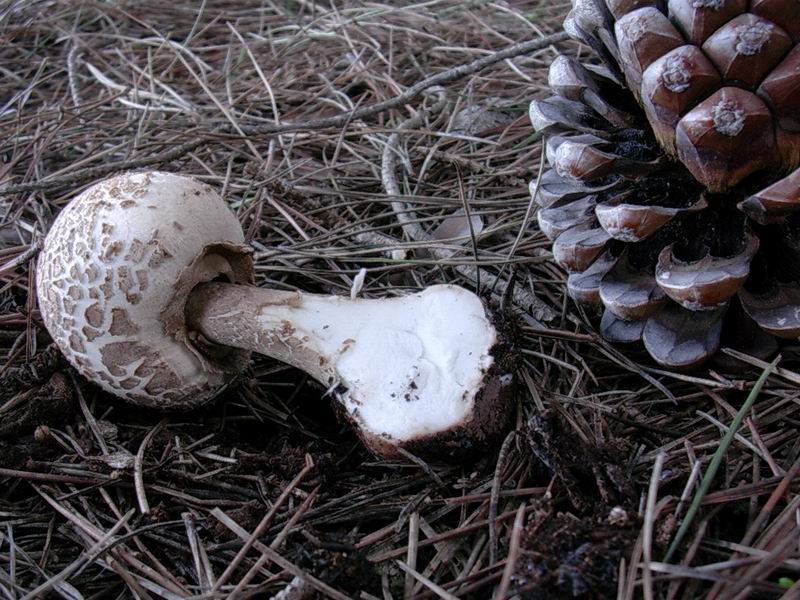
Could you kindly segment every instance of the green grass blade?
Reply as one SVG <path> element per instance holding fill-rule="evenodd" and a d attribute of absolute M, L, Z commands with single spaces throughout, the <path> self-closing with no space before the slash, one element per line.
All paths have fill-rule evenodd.
<path fill-rule="evenodd" d="M 706 471 L 683 521 L 667 551 L 664 561 L 669 562 L 686 535 L 699 509 L 704 497 L 709 490 L 724 456 L 744 418 L 751 408 L 758 396 L 767 378 L 778 362 L 779 358 L 765 368 L 725 434 Z"/>

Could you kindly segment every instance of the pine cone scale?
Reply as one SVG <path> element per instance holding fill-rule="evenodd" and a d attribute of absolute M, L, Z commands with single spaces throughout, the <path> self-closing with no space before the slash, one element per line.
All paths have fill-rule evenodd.
<path fill-rule="evenodd" d="M 546 156 L 551 169 L 530 186 L 540 208 L 539 226 L 553 242 L 554 260 L 568 271 L 567 292 L 577 302 L 603 308 L 600 333 L 613 342 L 641 342 L 658 363 L 676 369 L 694 368 L 713 356 L 725 339 L 747 345 L 741 336 L 723 334 L 728 326 L 760 331 L 756 353 L 772 347 L 769 336 L 800 339 L 800 269 L 780 268 L 800 252 L 800 11 L 796 0 L 573 0 L 573 9 L 564 25 L 568 32 L 593 48 L 605 65 L 603 69 L 563 57 L 554 61 L 549 81 L 556 96 L 532 102 L 530 115 L 534 127 L 549 137 Z"/>

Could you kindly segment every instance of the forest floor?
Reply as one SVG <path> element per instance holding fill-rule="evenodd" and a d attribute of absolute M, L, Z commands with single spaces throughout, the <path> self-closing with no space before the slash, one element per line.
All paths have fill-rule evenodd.
<path fill-rule="evenodd" d="M 547 95 L 547 68 L 557 53 L 586 54 L 577 43 L 549 37 L 539 49 L 494 61 L 505 48 L 556 34 L 569 7 L 566 0 L 388 2 L 257 0 L 7 1 L 0 3 L 0 527 L 0 597 L 128 598 L 241 597 L 312 598 L 798 598 L 800 562 L 797 481 L 800 468 L 798 347 L 788 346 L 748 412 L 741 410 L 765 365 L 753 359 L 719 361 L 692 375 L 663 372 L 639 349 L 610 347 L 597 336 L 597 318 L 578 309 L 565 295 L 564 273 L 551 261 L 548 241 L 537 228 L 527 184 L 541 169 L 541 145 L 526 116 L 530 99 Z M 65 203 L 93 182 L 121 170 L 154 168 L 194 175 L 219 190 L 241 222 L 255 255 L 258 285 L 347 295 L 364 268 L 363 297 L 376 297 L 448 281 L 477 291 L 516 324 L 517 387 L 514 430 L 488 451 L 457 462 L 387 461 L 372 456 L 336 414 L 324 389 L 298 371 L 262 357 L 213 403 L 187 413 L 163 414 L 127 406 L 77 376 L 53 346 L 39 316 L 32 284 L 41 237 Z"/>

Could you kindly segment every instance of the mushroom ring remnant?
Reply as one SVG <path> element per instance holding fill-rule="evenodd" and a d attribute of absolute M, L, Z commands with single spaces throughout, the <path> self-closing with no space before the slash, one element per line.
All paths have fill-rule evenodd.
<path fill-rule="evenodd" d="M 500 337 L 478 296 L 452 284 L 432 286 L 418 293 L 382 299 L 354 299 L 254 287 L 252 259 L 239 224 L 220 196 L 210 187 L 191 178 L 162 172 L 123 174 L 98 183 L 75 198 L 58 216 L 46 239 L 38 267 L 37 293 L 43 321 L 60 349 L 80 373 L 113 394 L 136 404 L 165 409 L 187 408 L 210 399 L 245 367 L 252 350 L 302 369 L 332 391 L 343 412 L 372 450 L 390 457 L 399 446 L 422 452 L 468 448 L 498 436 L 508 424 L 511 375 L 502 373 L 496 354 Z"/>

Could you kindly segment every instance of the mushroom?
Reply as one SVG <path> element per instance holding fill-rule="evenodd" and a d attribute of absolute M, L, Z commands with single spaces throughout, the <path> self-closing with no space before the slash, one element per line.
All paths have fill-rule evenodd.
<path fill-rule="evenodd" d="M 503 371 L 503 339 L 478 296 L 455 285 L 436 285 L 417 293 L 382 299 L 355 299 L 255 287 L 251 250 L 246 246 L 240 224 L 214 189 L 189 177 L 161 172 L 121 174 L 91 186 L 62 210 L 48 234 L 38 264 L 37 291 L 42 318 L 54 341 L 79 373 L 111 393 L 135 404 L 162 409 L 186 409 L 211 399 L 244 368 L 253 350 L 304 370 L 331 392 L 368 446 L 379 455 L 393 456 L 401 446 L 415 452 L 456 450 L 485 443 L 499 435 L 508 424 L 512 375 Z"/>

